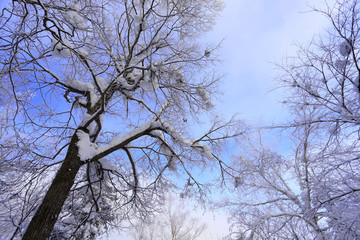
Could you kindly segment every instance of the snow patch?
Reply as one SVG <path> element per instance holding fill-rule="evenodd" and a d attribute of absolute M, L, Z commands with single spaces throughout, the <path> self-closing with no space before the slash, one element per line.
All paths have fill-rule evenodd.
<path fill-rule="evenodd" d="M 350 61 L 348 60 L 336 60 L 334 64 L 336 68 L 336 69 L 340 70 L 344 70 L 346 66 L 350 64 Z"/>
<path fill-rule="evenodd" d="M 90 83 L 82 82 L 77 80 L 73 78 L 68 78 L 66 82 L 67 85 L 72 88 L 76 89 L 80 91 L 90 92 L 94 92 L 94 88 L 92 84 Z"/>
<path fill-rule="evenodd" d="M 347 40 L 345 40 L 341 45 L 340 43 L 339 50 L 341 55 L 345 57 L 349 56 L 351 52 L 351 46 Z"/>
<path fill-rule="evenodd" d="M 78 149 L 78 155 L 81 161 L 86 161 L 93 158 L 95 156 L 100 152 L 97 150 L 98 146 L 94 143 L 93 144 L 90 140 L 89 134 L 88 134 L 81 130 L 78 130 L 76 134 L 79 139 L 79 140 L 76 145 L 77 145 Z"/>
<path fill-rule="evenodd" d="M 170 76 L 173 81 L 177 84 L 181 84 L 185 82 L 185 78 L 182 70 L 180 69 L 171 69 L 171 71 Z"/>
<path fill-rule="evenodd" d="M 204 55 L 204 56 L 208 58 L 209 57 L 210 57 L 211 52 L 209 50 L 205 50 Z"/>
<path fill-rule="evenodd" d="M 94 106 L 98 100 L 100 98 L 95 94 L 94 90 L 94 86 L 91 83 L 83 82 L 77 80 L 73 78 L 68 78 L 66 82 L 66 84 L 70 87 L 80 91 L 89 92 L 90 92 L 90 96 L 91 106 Z"/>
<path fill-rule="evenodd" d="M 146 20 L 142 14 L 138 14 L 134 16 L 135 28 L 135 29 L 137 33 L 140 29 L 140 25 L 141 26 L 141 30 L 144 31 L 148 29 L 149 27 L 149 26 L 146 21 Z"/>
<path fill-rule="evenodd" d="M 163 155 L 167 158 L 168 162 L 168 166 L 169 170 L 173 171 L 177 171 L 177 168 L 176 157 L 172 152 L 169 147 L 164 144 L 162 144 L 160 148 L 161 151 Z"/>
<path fill-rule="evenodd" d="M 89 52 L 83 48 L 82 48 L 78 50 L 79 53 L 85 57 L 89 55 Z"/>
<path fill-rule="evenodd" d="M 114 139 L 108 144 L 103 146 L 99 146 L 98 149 L 99 152 L 102 152 L 112 148 L 113 147 L 122 144 L 128 140 L 147 131 L 149 129 L 153 127 L 154 129 L 156 126 L 157 125 L 153 122 L 148 122 L 136 128 L 122 136 Z"/>
<path fill-rule="evenodd" d="M 296 195 L 291 191 L 287 191 L 286 194 L 289 198 L 294 199 L 296 198 Z"/>
<path fill-rule="evenodd" d="M 191 142 L 190 142 L 184 138 L 183 137 L 172 125 L 167 122 L 165 122 L 164 121 L 163 126 L 168 134 L 178 142 L 186 146 L 190 146 L 191 144 Z"/>
<path fill-rule="evenodd" d="M 74 28 L 83 29 L 87 27 L 85 23 L 84 18 L 78 13 L 79 7 L 79 5 L 77 4 L 75 4 L 74 7 L 76 11 L 72 10 L 66 11 L 65 16 L 66 21 L 68 21 Z"/>
<path fill-rule="evenodd" d="M 196 93 L 200 96 L 201 99 L 204 103 L 207 109 L 212 108 L 213 106 L 213 105 L 210 100 L 210 96 L 207 90 L 203 87 L 199 87 L 196 89 Z"/>
<path fill-rule="evenodd" d="M 99 122 L 98 124 L 94 119 L 88 126 L 87 129 L 89 132 L 89 136 L 93 136 L 101 125 L 103 124 L 104 118 L 104 114 L 101 114 L 99 117 L 100 126 L 98 126 Z M 97 113 L 96 113 L 93 115 L 91 115 L 87 113 L 86 112 L 83 116 L 82 121 L 80 125 L 82 127 L 86 125 Z"/>
<path fill-rule="evenodd" d="M 177 171 L 178 166 L 177 165 L 175 158 L 172 159 L 172 160 L 168 162 L 168 166 L 169 170 L 174 171 L 174 172 Z"/>
<path fill-rule="evenodd" d="M 155 130 L 151 132 L 153 135 L 163 140 L 165 140 L 165 137 L 163 131 L 159 130 Z"/>
<path fill-rule="evenodd" d="M 101 92 L 104 92 L 108 86 L 108 84 L 105 80 L 104 78 L 100 77 L 96 77 L 97 84 L 99 85 Z"/>
<path fill-rule="evenodd" d="M 244 183 L 242 178 L 240 177 L 235 177 L 234 185 L 235 187 L 236 188 L 243 184 Z"/>
<path fill-rule="evenodd" d="M 153 75 L 151 71 L 146 71 L 143 78 L 139 83 L 140 87 L 141 87 L 145 90 L 151 92 L 155 92 L 158 88 L 159 90 L 159 83 L 157 78 Z"/>
<path fill-rule="evenodd" d="M 197 142 L 195 143 L 193 143 L 192 146 L 193 149 L 202 156 L 208 159 L 209 160 L 213 160 L 213 156 L 210 148 L 208 145 L 203 145 Z"/>
<path fill-rule="evenodd" d="M 72 56 L 72 52 L 71 52 L 70 48 L 73 48 L 72 44 L 66 39 L 63 39 L 61 43 L 61 41 L 57 41 L 56 39 L 52 39 L 51 41 L 52 43 L 51 48 L 53 51 L 53 55 L 56 56 L 64 58 L 67 58 Z"/>
<path fill-rule="evenodd" d="M 89 130 L 89 136 L 91 136 L 95 134 L 97 129 L 97 123 L 94 121 L 93 121 L 88 125 L 87 129 Z M 92 115 L 85 113 L 84 115 L 81 123 L 80 126 L 84 126 L 86 124 L 91 120 L 92 116 Z"/>
<path fill-rule="evenodd" d="M 114 171 L 118 171 L 118 168 L 113 165 L 112 162 L 105 158 L 100 159 L 99 161 L 101 164 L 103 169 L 108 170 Z"/>

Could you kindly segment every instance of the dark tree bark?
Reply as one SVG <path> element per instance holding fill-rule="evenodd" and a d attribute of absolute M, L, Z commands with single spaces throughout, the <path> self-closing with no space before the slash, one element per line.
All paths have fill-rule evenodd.
<path fill-rule="evenodd" d="M 68 196 L 72 186 L 73 186 L 75 178 L 79 170 L 83 163 L 78 156 L 78 148 L 76 145 L 78 138 L 75 132 L 69 146 L 67 154 L 65 159 L 57 173 L 41 204 L 37 210 L 28 227 L 22 239 L 25 240 L 44 240 L 50 237 L 50 235 L 57 220 L 65 201 Z"/>

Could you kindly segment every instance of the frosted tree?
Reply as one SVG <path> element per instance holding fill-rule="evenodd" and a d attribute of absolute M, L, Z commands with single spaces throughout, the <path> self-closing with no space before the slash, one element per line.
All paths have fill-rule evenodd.
<path fill-rule="evenodd" d="M 348 130 L 350 135 L 359 123 L 359 66 L 358 59 L 359 51 L 358 47 L 359 43 L 359 29 L 358 25 L 359 11 L 359 3 L 356 1 L 339 2 L 334 7 L 326 9 L 326 11 L 316 10 L 316 11 L 325 15 L 329 20 L 332 25 L 329 29 L 307 47 L 300 46 L 297 56 L 287 59 L 283 65 L 279 66 L 282 70 L 283 75 L 278 77 L 294 96 L 285 101 L 295 109 L 300 109 L 309 106 L 316 108 L 317 112 L 316 119 L 310 119 L 314 122 L 320 122 L 327 125 L 331 134 L 332 139 L 335 139 Z M 299 119 L 298 125 L 304 124 L 303 119 Z"/>
<path fill-rule="evenodd" d="M 10 126 L 6 136 L 12 136 L 16 147 L 7 163 L 19 177 L 7 179 L 10 189 L 2 195 L 2 236 L 27 239 L 54 239 L 73 238 L 92 239 L 107 227 L 133 216 L 145 217 L 153 210 L 168 188 L 178 189 L 185 196 L 203 196 L 207 191 L 207 185 L 199 182 L 193 169 L 202 169 L 222 162 L 219 155 L 226 141 L 241 135 L 244 131 L 244 125 L 234 118 L 226 122 L 215 116 L 210 122 L 208 130 L 201 134 L 193 127 L 200 123 L 199 116 L 212 116 L 214 100 L 218 91 L 219 76 L 210 69 L 216 58 L 216 45 L 199 44 L 195 39 L 210 30 L 222 4 L 216 0 L 93 0 L 86 1 L 52 0 L 14 0 L 9 7 L 2 10 L 0 21 L 0 72 L 2 85 L 7 86 L 4 90 L 14 104 L 14 112 L 8 117 Z"/>
<path fill-rule="evenodd" d="M 193 240 L 200 239 L 204 233 L 206 229 L 206 225 L 199 219 L 191 215 L 191 211 L 186 210 L 186 206 L 184 202 L 180 203 L 175 203 L 172 197 L 170 197 L 161 212 L 154 216 L 150 221 L 144 222 L 139 222 L 134 224 L 131 231 L 132 239 L 136 240 L 140 240 L 144 239 L 149 240 Z"/>
<path fill-rule="evenodd" d="M 234 238 L 239 239 L 359 239 L 359 218 L 360 186 L 358 173 L 360 169 L 359 154 L 359 143 L 360 97 L 359 76 L 360 72 L 359 61 L 359 24 L 360 10 L 359 1 L 349 1 L 339 1 L 332 6 L 328 5 L 325 10 L 314 10 L 328 17 L 331 27 L 320 38 L 316 39 L 307 47 L 300 47 L 296 57 L 290 58 L 282 65 L 279 80 L 288 90 L 289 97 L 285 102 L 290 108 L 293 118 L 290 123 L 279 126 L 292 132 L 293 150 L 291 156 L 282 156 L 263 144 L 250 141 L 247 148 L 235 159 L 230 176 L 238 191 L 238 195 L 224 205 L 232 207 L 231 211 L 234 222 Z"/>
<path fill-rule="evenodd" d="M 318 128 L 311 124 L 294 132 L 294 154 L 285 157 L 271 150 L 262 140 L 261 134 L 252 140 L 241 149 L 239 154 L 234 159 L 233 168 L 230 180 L 234 187 L 234 194 L 221 205 L 228 207 L 231 217 L 233 233 L 229 237 L 233 239 L 326 239 L 324 226 L 322 222 L 325 218 L 316 194 L 319 189 L 318 185 L 321 180 L 321 175 L 324 159 L 313 152 L 318 147 L 313 137 L 318 137 L 314 130 Z"/>
<path fill-rule="evenodd" d="M 360 166 L 357 161 L 359 154 L 357 149 L 344 144 L 338 145 L 336 154 L 332 147 L 328 146 L 328 139 L 329 135 L 327 127 L 318 122 L 308 121 L 316 118 L 317 111 L 311 107 L 298 110 L 297 121 L 303 120 L 303 125 L 292 129 L 293 152 L 287 156 L 283 156 L 277 153 L 264 143 L 261 136 L 243 144 L 239 154 L 235 157 L 231 169 L 228 169 L 229 180 L 234 186 L 234 194 L 221 204 L 229 210 L 232 227 L 232 233 L 228 239 L 337 239 L 341 238 L 350 239 L 357 239 L 359 235 L 359 214 L 357 210 L 359 205 L 359 182 L 357 176 Z"/>
<path fill-rule="evenodd" d="M 293 118 L 290 123 L 281 125 L 281 128 L 291 131 L 294 149 L 291 156 L 283 156 L 260 144 L 250 143 L 246 154 L 241 154 L 235 161 L 231 179 L 239 189 L 238 197 L 229 201 L 229 205 L 234 207 L 231 211 L 234 218 L 237 232 L 234 236 L 241 238 L 266 239 L 274 238 L 289 239 L 358 239 L 360 235 L 359 226 L 360 180 L 358 174 L 360 169 L 359 150 L 360 91 L 359 84 L 359 28 L 360 6 L 358 1 L 339 1 L 333 5 L 326 5 L 326 10 L 314 10 L 328 17 L 331 27 L 307 47 L 300 46 L 297 56 L 290 58 L 282 65 L 279 80 L 288 91 L 289 97 L 285 102 L 290 108 Z"/>
<path fill-rule="evenodd" d="M 315 141 L 321 141 L 315 152 L 322 158 L 321 166 L 324 170 L 317 172 L 318 176 L 317 186 L 313 193 L 319 203 L 319 208 L 326 209 L 324 214 L 327 224 L 326 236 L 333 239 L 342 238 L 354 239 L 359 238 L 359 214 L 355 213 L 359 206 L 360 198 L 360 187 L 358 173 L 360 167 L 359 156 L 359 147 L 360 91 L 359 78 L 360 74 L 359 55 L 359 46 L 360 40 L 359 29 L 360 6 L 358 1 L 337 1 L 333 6 L 328 5 L 326 10 L 315 10 L 327 17 L 331 25 L 330 29 L 307 48 L 300 48 L 297 57 L 288 61 L 283 68 L 285 74 L 279 78 L 290 88 L 291 93 L 297 97 L 286 100 L 292 109 L 307 109 L 314 114 L 307 114 L 305 118 L 297 118 L 291 126 L 302 127 L 310 124 L 317 126 Z"/>

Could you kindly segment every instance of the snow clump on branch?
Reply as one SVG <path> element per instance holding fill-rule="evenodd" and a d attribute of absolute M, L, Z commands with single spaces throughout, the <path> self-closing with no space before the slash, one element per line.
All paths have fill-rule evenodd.
<path fill-rule="evenodd" d="M 211 160 L 213 159 L 213 155 L 209 146 L 207 145 L 203 145 L 197 142 L 196 142 L 192 144 L 192 148 L 199 154 L 203 157 L 208 158 L 206 159 Z"/>
<path fill-rule="evenodd" d="M 346 66 L 350 64 L 350 61 L 348 60 L 336 60 L 335 63 L 334 62 L 336 68 L 341 71 L 342 70 L 344 70 Z"/>
<path fill-rule="evenodd" d="M 53 55 L 56 56 L 64 58 L 67 58 L 72 56 L 72 52 L 71 52 L 70 48 L 73 48 L 72 44 L 66 39 L 63 39 L 62 42 L 54 39 L 51 40 L 52 43 L 51 48 L 53 51 Z"/>
<path fill-rule="evenodd" d="M 149 26 L 146 21 L 146 20 L 142 14 L 138 14 L 134 16 L 135 28 L 135 29 L 137 33 L 140 29 L 141 26 L 141 30 L 144 31 L 148 29 L 149 27 Z"/>
<path fill-rule="evenodd" d="M 101 158 L 99 161 L 103 169 L 113 171 L 119 171 L 119 169 L 115 166 L 113 165 L 111 161 L 106 158 Z"/>
<path fill-rule="evenodd" d="M 158 79 L 155 75 L 155 72 L 151 69 L 149 70 L 144 72 L 144 74 L 143 78 L 139 83 L 140 86 L 145 90 L 151 92 L 155 92 L 160 87 Z"/>
<path fill-rule="evenodd" d="M 73 78 L 68 78 L 66 82 L 66 84 L 70 87 L 74 89 L 82 92 L 86 92 L 90 93 L 90 96 L 91 106 L 94 106 L 97 101 L 98 101 L 99 97 L 95 93 L 93 84 L 79 81 Z"/>
<path fill-rule="evenodd" d="M 90 139 L 89 134 L 88 134 L 81 130 L 78 130 L 76 134 L 79 139 L 79 140 L 77 143 L 78 151 L 78 155 L 81 161 L 86 161 L 90 159 L 91 159 L 98 154 L 97 146 L 96 144 L 91 142 Z"/>
<path fill-rule="evenodd" d="M 94 90 L 94 88 L 92 84 L 91 83 L 87 83 L 79 81 L 73 78 L 68 78 L 66 82 L 66 84 L 70 87 L 80 91 L 89 92 L 93 92 Z"/>
<path fill-rule="evenodd" d="M 340 43 L 340 47 L 339 50 L 341 55 L 345 57 L 349 56 L 349 55 L 351 52 L 351 45 L 350 45 L 348 40 L 345 40 L 341 45 Z"/>
<path fill-rule="evenodd" d="M 97 84 L 99 85 L 101 91 L 104 92 L 108 86 L 109 85 L 104 78 L 100 77 L 96 77 Z"/>
<path fill-rule="evenodd" d="M 76 4 L 72 7 L 76 10 L 70 10 L 65 12 L 65 18 L 74 28 L 83 29 L 87 27 L 85 23 L 84 18 L 77 12 L 81 9 L 80 8 L 78 4 Z"/>
<path fill-rule="evenodd" d="M 168 162 L 168 167 L 170 171 L 176 171 L 177 169 L 177 164 L 176 162 L 177 158 L 176 156 L 166 144 L 161 144 L 160 149 L 163 155 L 167 158 Z"/>
<path fill-rule="evenodd" d="M 209 109 L 213 107 L 213 105 L 210 100 L 210 96 L 206 89 L 203 87 L 198 87 L 196 91 L 197 93 L 198 94 L 205 105 L 207 109 Z"/>

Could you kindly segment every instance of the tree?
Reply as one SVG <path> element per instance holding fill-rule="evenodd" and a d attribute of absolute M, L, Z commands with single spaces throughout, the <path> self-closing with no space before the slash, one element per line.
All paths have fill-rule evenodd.
<path fill-rule="evenodd" d="M 206 229 L 206 225 L 200 222 L 200 219 L 191 216 L 189 211 L 184 211 L 185 205 L 180 203 L 175 204 L 173 199 L 171 197 L 167 200 L 166 209 L 163 209 L 161 213 L 156 215 L 154 218 L 147 222 L 141 222 L 134 225 L 133 236 L 133 240 L 169 240 L 167 239 L 176 240 L 194 240 L 199 238 L 203 234 Z"/>
<path fill-rule="evenodd" d="M 233 206 L 232 213 L 237 231 L 236 237 L 242 239 L 246 237 L 257 239 L 269 238 L 292 239 L 359 239 L 359 219 L 360 187 L 358 173 L 360 169 L 359 154 L 359 129 L 360 91 L 359 78 L 360 74 L 359 61 L 359 25 L 360 9 L 359 2 L 355 0 L 337 1 L 333 6 L 327 5 L 325 10 L 314 9 L 328 18 L 332 27 L 307 47 L 300 46 L 297 56 L 288 59 L 280 66 L 282 73 L 278 78 L 288 90 L 289 96 L 284 102 L 289 106 L 293 116 L 291 122 L 277 127 L 291 131 L 294 144 L 292 156 L 283 156 L 260 144 L 250 143 L 247 154 L 242 154 L 235 160 L 236 167 L 232 172 L 232 179 L 238 187 L 239 195 L 227 204 Z M 249 195 L 255 196 L 252 200 Z"/>
<path fill-rule="evenodd" d="M 222 204 L 229 209 L 234 231 L 229 238 L 234 239 L 336 239 L 342 238 L 349 239 L 357 239 L 359 235 L 359 216 L 358 211 L 360 196 L 356 175 L 360 167 L 356 160 L 359 154 L 358 150 L 343 145 L 337 146 L 338 150 L 335 154 L 332 150 L 324 149 L 328 133 L 327 128 L 316 122 L 308 121 L 310 119 L 316 119 L 316 111 L 312 107 L 299 110 L 298 121 L 302 120 L 307 123 L 293 129 L 292 139 L 295 147 L 292 154 L 288 156 L 283 156 L 275 152 L 262 143 L 260 134 L 258 139 L 253 140 L 243 148 L 232 164 L 231 179 L 235 187 L 235 193 L 231 199 Z"/>
<path fill-rule="evenodd" d="M 326 219 L 326 236 L 333 239 L 346 237 L 355 239 L 360 237 L 358 214 L 354 213 L 354 209 L 358 209 L 360 198 L 359 192 L 360 187 L 357 175 L 360 166 L 358 149 L 359 144 L 358 130 L 359 126 L 360 94 L 359 81 L 360 72 L 359 63 L 359 23 L 360 10 L 359 1 L 337 1 L 333 7 L 327 6 L 326 10 L 316 10 L 328 18 L 331 24 L 331 28 L 324 37 L 313 43 L 310 48 L 301 48 L 296 61 L 291 61 L 284 67 L 285 75 L 282 80 L 293 89 L 292 93 L 296 93 L 297 98 L 288 101 L 292 108 L 299 108 L 312 109 L 314 114 L 307 114 L 305 119 L 296 119 L 292 126 L 302 126 L 310 124 L 318 126 L 316 131 L 318 142 L 321 138 L 322 143 L 317 150 L 322 159 L 321 166 L 323 170 L 318 175 L 317 190 L 313 192 L 318 201 L 318 208 L 326 209 L 324 214 Z"/>
<path fill-rule="evenodd" d="M 13 0 L 11 6 L 2 10 L 0 21 L 0 36 L 1 82 L 15 107 L 14 113 L 10 116 L 8 136 L 14 136 L 16 146 L 11 163 L 13 172 L 23 179 L 12 186 L 11 193 L 2 198 L 10 203 L 5 208 L 8 214 L 2 223 L 5 236 L 16 237 L 21 236 L 25 239 L 68 238 L 78 237 L 91 239 L 113 221 L 120 221 L 134 214 L 145 216 L 154 208 L 167 188 L 185 186 L 183 191 L 196 193 L 199 197 L 207 192 L 206 186 L 197 180 L 192 168 L 204 167 L 217 162 L 222 163 L 219 156 L 223 142 L 241 135 L 246 127 L 234 118 L 226 122 L 215 116 L 208 131 L 201 135 L 191 134 L 191 126 L 199 122 L 199 116 L 212 110 L 212 103 L 218 88 L 219 78 L 209 67 L 216 59 L 216 46 L 198 44 L 196 38 L 210 29 L 222 5 L 218 0 L 91 0 L 87 1 L 49 0 Z M 172 180 L 176 178 L 184 179 L 184 183 Z"/>
<path fill-rule="evenodd" d="M 241 149 L 241 154 L 234 159 L 232 175 L 236 190 L 232 199 L 226 201 L 223 205 L 230 208 L 231 217 L 234 231 L 231 236 L 235 239 L 325 239 L 325 230 L 322 224 L 324 216 L 316 195 L 320 176 L 323 159 L 314 154 L 315 144 L 314 139 L 316 126 L 308 125 L 303 131 L 297 130 L 295 143 L 297 147 L 293 156 L 284 157 L 278 154 L 262 143 L 261 137 L 250 142 L 247 149 Z"/>

